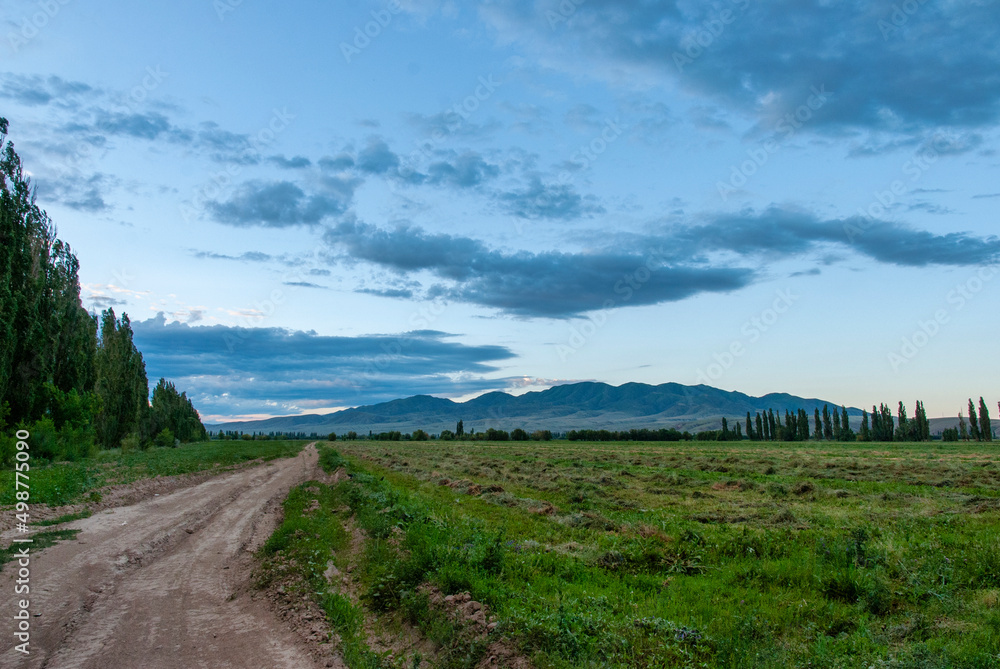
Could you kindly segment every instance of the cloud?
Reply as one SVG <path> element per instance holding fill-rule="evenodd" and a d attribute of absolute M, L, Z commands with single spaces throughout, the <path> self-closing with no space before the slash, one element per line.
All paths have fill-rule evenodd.
<path fill-rule="evenodd" d="M 1000 258 L 1000 238 L 993 236 L 983 238 L 962 232 L 937 235 L 897 223 L 859 217 L 829 220 L 823 220 L 811 213 L 793 209 L 772 207 L 760 213 L 748 212 L 715 216 L 706 224 L 675 229 L 661 240 L 679 253 L 688 254 L 723 251 L 746 257 L 789 257 L 819 250 L 821 246 L 834 245 L 849 249 L 879 262 L 903 266 L 920 267 L 934 265 L 970 266 L 994 263 Z"/>
<path fill-rule="evenodd" d="M 296 156 L 292 158 L 285 158 L 282 154 L 268 157 L 268 162 L 285 169 L 300 169 L 309 167 L 313 164 L 309 159 L 303 156 Z"/>
<path fill-rule="evenodd" d="M 727 292 L 747 285 L 753 278 L 753 271 L 745 268 L 702 268 L 650 260 L 650 251 L 626 251 L 591 254 L 504 252 L 488 249 L 482 242 L 468 238 L 442 234 L 428 234 L 419 228 L 402 225 L 390 231 L 356 221 L 345 221 L 330 229 L 323 238 L 332 247 L 344 249 L 350 257 L 369 262 L 403 273 L 427 270 L 448 282 L 432 287 L 431 295 L 480 305 L 523 316 L 564 317 L 606 308 L 609 300 L 616 304 L 652 304 L 683 299 L 702 292 Z M 637 273 L 645 278 L 637 288 L 629 288 L 622 280 Z"/>
<path fill-rule="evenodd" d="M 319 166 L 325 170 L 338 171 L 342 171 L 355 167 L 355 161 L 353 157 L 345 153 L 342 153 L 335 157 L 325 156 L 318 161 Z"/>
<path fill-rule="evenodd" d="M 120 135 L 149 140 L 155 140 L 170 133 L 173 128 L 169 120 L 163 115 L 159 113 L 115 113 L 101 112 L 93 125 L 93 129 L 111 135 Z"/>
<path fill-rule="evenodd" d="M 986 194 L 978 194 L 971 197 L 974 199 L 987 199 L 996 198 L 1000 197 L 1000 193 L 990 193 Z"/>
<path fill-rule="evenodd" d="M 66 173 L 57 178 L 46 178 L 36 179 L 38 197 L 44 202 L 57 202 L 74 210 L 92 213 L 102 212 L 111 209 L 105 198 L 108 190 L 116 184 L 116 180 L 108 175 L 101 173 L 95 173 L 88 176 Z"/>
<path fill-rule="evenodd" d="M 274 257 L 268 254 L 260 252 L 245 252 L 237 256 L 205 251 L 194 252 L 194 257 L 205 259 L 217 259 L 232 260 L 248 262 L 265 262 L 273 259 Z"/>
<path fill-rule="evenodd" d="M 584 132 L 593 131 L 601 126 L 602 120 L 598 118 L 600 112 L 594 106 L 584 103 L 578 103 L 569 109 L 564 116 L 564 122 L 571 127 Z"/>
<path fill-rule="evenodd" d="M 363 172 L 374 174 L 384 174 L 397 169 L 400 163 L 399 158 L 382 139 L 372 138 L 364 149 L 358 155 L 356 161 L 356 167 Z"/>
<path fill-rule="evenodd" d="M 52 104 L 71 109 L 78 108 L 83 99 L 93 97 L 99 94 L 98 90 L 82 82 L 68 81 L 56 76 L 43 77 L 36 75 L 22 75 L 4 72 L 0 77 L 0 98 L 8 99 L 27 106 L 42 106 Z"/>
<path fill-rule="evenodd" d="M 472 188 L 497 177 L 500 173 L 500 169 L 497 165 L 486 162 L 481 155 L 472 151 L 467 151 L 461 154 L 448 153 L 449 159 L 433 162 L 427 168 L 427 182 L 434 185 L 447 185 L 462 188 Z"/>
<path fill-rule="evenodd" d="M 598 204 L 594 196 L 580 196 L 570 184 L 544 184 L 538 176 L 530 177 L 528 186 L 522 189 L 499 193 L 497 198 L 504 210 L 517 217 L 528 219 L 548 219 L 571 220 L 578 219 L 588 215 L 605 212 L 604 208 Z"/>
<path fill-rule="evenodd" d="M 353 188 L 350 182 L 331 178 L 326 183 L 326 193 L 307 195 L 299 186 L 287 181 L 264 182 L 256 181 L 248 182 L 239 187 L 227 202 L 209 201 L 206 205 L 207 212 L 218 222 L 239 227 L 258 226 L 279 228 L 300 225 L 314 225 L 326 218 L 344 213 L 353 195 Z"/>
<path fill-rule="evenodd" d="M 315 288 L 320 289 L 326 289 L 328 287 L 317 284 L 309 282 L 303 281 L 285 281 L 283 285 L 295 287 Z"/>
<path fill-rule="evenodd" d="M 375 289 L 364 288 L 356 290 L 356 292 L 378 296 L 382 297 L 402 299 L 412 299 L 414 295 L 412 290 L 406 289 Z"/>
<path fill-rule="evenodd" d="M 954 214 L 955 210 L 948 207 L 925 201 L 920 201 L 907 206 L 907 211 L 921 211 L 932 214 L 941 215 L 947 215 Z"/>
<path fill-rule="evenodd" d="M 643 0 L 630 0 L 572 3 L 568 16 L 559 0 L 497 0 L 485 6 L 481 14 L 498 30 L 500 41 L 517 43 L 551 66 L 616 82 L 632 79 L 639 82 L 671 80 L 691 92 L 768 123 L 805 103 L 811 87 L 824 85 L 833 94 L 811 123 L 811 127 L 852 127 L 901 131 L 937 126 L 980 127 L 996 124 L 1000 110 L 1000 53 L 995 48 L 1000 11 L 998 3 L 918 3 L 913 12 L 894 19 L 899 3 L 893 0 L 829 2 L 825 0 L 761 3 L 740 0 L 732 3 L 654 3 Z"/>
<path fill-rule="evenodd" d="M 453 136 L 469 139 L 484 139 L 490 137 L 503 126 L 498 121 L 492 120 L 482 123 L 477 123 L 470 121 L 464 116 L 454 111 L 444 111 L 433 114 L 409 113 L 406 118 L 410 125 L 421 134 L 436 141 Z"/>
<path fill-rule="evenodd" d="M 162 313 L 155 318 L 132 323 L 136 345 L 143 353 L 150 379 L 167 377 L 186 389 L 200 412 L 224 416 L 253 413 L 282 414 L 299 413 L 302 406 L 333 407 L 376 402 L 417 394 L 456 395 L 503 386 L 503 380 L 487 380 L 482 375 L 497 371 L 496 363 L 514 359 L 514 354 L 504 346 L 470 346 L 454 341 L 454 335 L 430 330 L 419 330 L 402 334 L 343 337 L 277 328 L 249 328 L 225 326 L 192 326 L 177 322 L 168 324 Z"/>
<path fill-rule="evenodd" d="M 402 275 L 428 271 L 439 280 L 427 289 L 427 296 L 470 303 L 526 317 L 564 318 L 618 306 L 649 305 L 682 300 L 699 294 L 737 290 L 763 278 L 769 264 L 789 258 L 818 254 L 818 263 L 832 264 L 832 251 L 850 251 L 880 263 L 910 267 L 984 265 L 1000 261 L 1000 239 L 960 233 L 939 235 L 890 222 L 859 218 L 823 220 L 811 213 L 774 206 L 764 211 L 713 215 L 702 223 L 669 226 L 656 233 L 609 242 L 603 252 L 506 252 L 490 248 L 477 239 L 446 234 L 432 234 L 406 223 L 389 230 L 351 219 L 341 222 L 324 233 L 324 243 L 353 259 L 369 262 Z"/>

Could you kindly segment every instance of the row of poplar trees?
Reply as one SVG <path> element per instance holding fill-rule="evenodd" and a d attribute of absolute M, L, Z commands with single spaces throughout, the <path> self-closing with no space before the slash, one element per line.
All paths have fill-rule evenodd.
<path fill-rule="evenodd" d="M 0 429 L 9 425 L 27 428 L 32 434 L 33 456 L 72 459 L 88 454 L 96 445 L 108 448 L 120 446 L 127 436 L 138 446 L 150 443 L 158 434 L 166 442 L 165 430 L 182 441 L 205 438 L 205 429 L 189 400 L 163 379 L 155 389 L 151 406 L 144 360 L 134 344 L 129 318 L 108 309 L 98 316 L 88 313 L 82 305 L 78 262 L 69 245 L 59 239 L 50 217 L 35 204 L 34 191 L 12 143 L 7 141 L 8 120 L 0 117 Z"/>
<path fill-rule="evenodd" d="M 763 441 L 841 441 L 845 442 L 862 441 L 924 441 L 930 439 L 929 422 L 922 402 L 917 400 L 914 418 L 908 418 L 906 407 L 900 401 L 895 423 L 889 407 L 884 404 L 874 407 L 870 416 L 867 411 L 863 411 L 860 427 L 857 433 L 852 428 L 846 407 L 830 409 L 829 405 L 824 405 L 822 412 L 816 407 L 811 420 L 804 408 L 793 412 L 786 410 L 783 418 L 772 410 L 757 413 L 755 418 L 747 411 L 745 424 L 747 437 L 752 440 Z M 738 433 L 728 432 L 726 421 L 724 421 L 722 439 L 726 439 L 728 434 L 735 438 L 742 438 L 737 423 Z"/>

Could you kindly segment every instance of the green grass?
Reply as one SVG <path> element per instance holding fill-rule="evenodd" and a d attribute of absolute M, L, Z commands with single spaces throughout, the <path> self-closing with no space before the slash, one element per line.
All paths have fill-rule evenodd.
<path fill-rule="evenodd" d="M 0 548 L 0 566 L 16 558 L 22 548 L 28 547 L 32 556 L 43 549 L 54 545 L 57 541 L 73 539 L 81 530 L 51 530 L 37 533 L 31 536 L 33 541 L 29 544 L 21 544 L 15 543 L 6 548 Z"/>
<path fill-rule="evenodd" d="M 329 490 L 350 507 L 350 517 L 369 537 L 356 569 L 365 608 L 382 616 L 405 616 L 440 646 L 436 666 L 474 666 L 479 649 L 441 628 L 440 618 L 421 604 L 417 587 L 429 583 L 450 594 L 467 590 L 500 618 L 498 633 L 512 639 L 537 667 L 994 667 L 1000 662 L 1000 467 L 991 444 L 952 444 L 582 443 L 517 444 L 338 441 L 339 454 L 323 453 L 329 463 L 346 464 L 354 477 Z M 343 523 L 346 510 L 321 522 Z"/>
<path fill-rule="evenodd" d="M 30 523 L 35 526 L 50 526 L 57 525 L 92 516 L 92 512 L 88 510 L 84 510 L 76 513 L 67 514 L 51 519 Z"/>
<path fill-rule="evenodd" d="M 96 490 L 106 485 L 128 483 L 141 479 L 190 473 L 226 467 L 256 459 L 268 460 L 298 455 L 306 441 L 211 441 L 183 445 L 176 448 L 151 448 L 147 450 L 123 453 L 118 449 L 103 451 L 95 456 L 72 463 L 56 463 L 30 468 L 30 504 L 64 505 L 85 501 L 100 501 Z M 0 472 L 0 506 L 15 504 L 14 471 L 12 466 Z"/>

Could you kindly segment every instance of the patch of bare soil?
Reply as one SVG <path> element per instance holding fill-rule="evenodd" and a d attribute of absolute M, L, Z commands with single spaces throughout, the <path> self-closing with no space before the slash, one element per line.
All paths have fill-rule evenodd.
<path fill-rule="evenodd" d="M 30 557 L 31 654 L 27 657 L 13 649 L 13 619 L 5 613 L 1 629 L 0 666 L 55 669 L 68 668 L 164 669 L 178 667 L 244 668 L 249 667 L 300 668 L 343 666 L 330 647 L 287 627 L 252 590 L 249 581 L 254 552 L 276 527 L 281 502 L 291 487 L 317 475 L 317 452 L 312 445 L 295 458 L 275 460 L 263 466 L 244 468 L 195 483 L 188 480 L 169 493 L 162 483 L 139 484 L 115 499 L 126 500 L 133 494 L 146 497 L 140 503 L 107 509 L 63 527 L 81 530 L 75 540 L 62 542 Z M 13 612 L 20 595 L 15 595 L 16 561 L 0 570 L 0 611 Z"/>

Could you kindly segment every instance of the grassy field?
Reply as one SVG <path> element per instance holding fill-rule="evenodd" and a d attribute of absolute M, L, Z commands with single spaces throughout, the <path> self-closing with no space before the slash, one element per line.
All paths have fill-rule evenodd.
<path fill-rule="evenodd" d="M 351 667 L 474 667 L 500 637 L 537 667 L 1000 667 L 1000 465 L 991 444 L 944 444 L 602 443 L 339 442 L 322 457 L 329 469 L 345 465 L 354 477 L 331 487 L 315 483 L 297 488 L 286 503 L 286 519 L 264 551 L 269 568 L 296 571 L 346 642 Z M 430 585 L 445 594 L 467 591 L 496 616 L 499 625 L 487 640 L 465 632 L 427 598 Z M 425 661 L 398 651 L 392 661 L 370 650 L 365 630 L 418 628 L 436 649 Z M 322 577 L 327 560 L 352 572 L 354 594 Z M 364 547 L 349 550 L 348 531 L 353 526 L 363 530 Z"/>
<path fill-rule="evenodd" d="M 107 485 L 130 483 L 140 479 L 197 472 L 230 466 L 258 458 L 266 460 L 297 455 L 307 442 L 303 441 L 213 441 L 187 444 L 174 448 L 153 448 L 123 454 L 120 449 L 102 451 L 97 456 L 72 463 L 56 463 L 30 468 L 30 504 L 64 505 L 87 501 L 97 501 L 98 489 Z M 14 504 L 14 469 L 11 465 L 0 472 L 0 506 Z"/>

